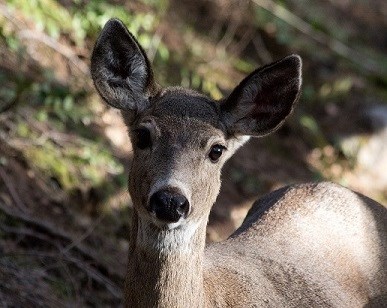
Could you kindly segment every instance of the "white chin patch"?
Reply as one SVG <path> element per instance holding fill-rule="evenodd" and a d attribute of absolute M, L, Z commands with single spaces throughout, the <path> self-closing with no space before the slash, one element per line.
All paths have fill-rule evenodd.
<path fill-rule="evenodd" d="M 152 221 L 140 226 L 142 229 L 139 233 L 140 239 L 138 239 L 138 244 L 149 249 L 157 251 L 164 254 L 167 254 L 178 251 L 184 253 L 191 253 L 195 248 L 192 241 L 195 234 L 199 227 L 200 223 L 198 222 L 189 222 L 182 218 L 177 222 L 171 223 L 163 222 L 152 217 Z M 159 231 L 149 227 L 149 223 L 159 228 Z"/>
<path fill-rule="evenodd" d="M 154 216 L 152 214 L 151 219 L 152 223 L 162 230 L 171 230 L 177 228 L 182 225 L 185 220 L 186 219 L 182 217 L 176 222 L 174 222 L 170 223 L 162 221 L 158 219 Z"/>

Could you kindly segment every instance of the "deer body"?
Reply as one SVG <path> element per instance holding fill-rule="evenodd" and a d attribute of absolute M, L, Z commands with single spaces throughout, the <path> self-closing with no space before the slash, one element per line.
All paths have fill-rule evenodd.
<path fill-rule="evenodd" d="M 112 106 L 121 109 L 134 147 L 133 160 L 129 176 L 129 189 L 133 202 L 134 210 L 130 240 L 128 269 L 125 287 L 126 307 L 364 307 L 382 307 L 387 304 L 387 210 L 371 200 L 333 183 L 307 184 L 283 188 L 264 197 L 255 203 L 241 227 L 226 241 L 205 246 L 206 226 L 211 208 L 219 192 L 221 167 L 230 156 L 252 136 L 263 136 L 277 129 L 291 112 L 298 98 L 301 84 L 301 59 L 297 56 L 291 56 L 255 71 L 243 80 L 227 98 L 216 102 L 194 91 L 178 88 L 163 89 L 155 83 L 149 62 L 141 47 L 121 22 L 111 19 L 104 28 L 93 51 L 91 70 L 95 85 L 103 99 Z"/>
<path fill-rule="evenodd" d="M 387 303 L 386 282 L 387 246 L 381 235 L 386 234 L 387 222 L 385 210 L 375 202 L 335 184 L 326 182 L 284 188 L 269 195 L 255 204 L 242 225 L 227 241 L 204 246 L 206 225 L 199 226 L 193 235 L 190 231 L 176 230 L 176 235 L 166 231 L 162 237 L 157 233 L 148 233 L 155 246 L 149 245 L 148 240 L 140 240 L 148 245 L 142 249 L 136 246 L 129 256 L 128 277 L 126 288 L 128 307 L 336 307 L 384 307 Z"/>

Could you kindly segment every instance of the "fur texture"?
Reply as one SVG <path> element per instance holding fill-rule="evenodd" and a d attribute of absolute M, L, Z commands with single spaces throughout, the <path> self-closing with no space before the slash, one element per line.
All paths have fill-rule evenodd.
<path fill-rule="evenodd" d="M 382 307 L 387 305 L 387 210 L 371 200 L 333 183 L 307 184 L 283 188 L 264 197 L 255 203 L 241 227 L 226 241 L 205 246 L 206 225 L 211 208 L 219 192 L 221 168 L 229 157 L 252 136 L 263 136 L 276 130 L 291 112 L 299 96 L 301 84 L 301 58 L 294 55 L 256 70 L 242 81 L 226 99 L 216 102 L 197 92 L 176 87 L 161 89 L 154 81 L 151 67 L 143 50 L 121 22 L 113 19 L 107 23 L 96 44 L 91 61 L 92 76 L 97 89 L 106 103 L 121 109 L 134 147 L 133 161 L 129 174 L 129 189 L 134 206 L 125 294 L 126 307 Z M 168 188 L 178 191 L 185 196 L 190 205 L 189 214 L 175 222 L 161 221 L 148 210 L 149 199 L 155 192 Z M 215 149 L 224 149 L 218 160 L 212 153 Z"/>

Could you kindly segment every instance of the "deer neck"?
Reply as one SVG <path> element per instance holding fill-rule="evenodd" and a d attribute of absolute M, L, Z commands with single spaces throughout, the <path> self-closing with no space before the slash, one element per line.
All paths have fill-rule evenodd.
<path fill-rule="evenodd" d="M 141 219 L 135 213 L 133 221 L 130 243 L 130 249 L 125 291 L 126 303 L 128 307 L 204 307 L 203 260 L 207 220 L 195 225 L 186 225 L 170 230 L 161 230 L 150 223 Z"/>

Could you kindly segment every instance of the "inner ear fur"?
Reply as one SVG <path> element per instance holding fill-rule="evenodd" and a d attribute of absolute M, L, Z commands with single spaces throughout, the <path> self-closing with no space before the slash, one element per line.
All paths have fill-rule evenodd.
<path fill-rule="evenodd" d="M 143 49 L 134 37 L 120 20 L 116 19 L 111 19 L 105 25 L 95 45 L 91 59 L 91 74 L 97 90 L 101 96 L 109 105 L 127 111 L 137 111 L 146 109 L 149 104 L 149 97 L 152 93 L 157 91 L 157 86 L 154 81 L 152 69 L 148 59 Z"/>
<path fill-rule="evenodd" d="M 221 113 L 222 119 L 229 133 L 235 135 L 263 136 L 272 132 L 279 128 L 292 110 L 299 97 L 302 80 L 301 73 L 302 61 L 298 55 L 292 55 L 276 62 L 265 66 L 258 69 L 245 78 L 221 104 Z"/>

